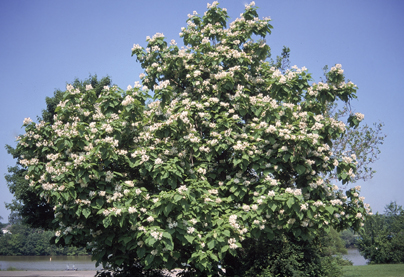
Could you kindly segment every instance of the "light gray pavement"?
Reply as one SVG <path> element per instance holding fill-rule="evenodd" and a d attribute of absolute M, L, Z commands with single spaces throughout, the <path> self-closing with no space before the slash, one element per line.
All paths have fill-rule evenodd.
<path fill-rule="evenodd" d="M 93 277 L 96 273 L 96 271 L 0 271 L 0 276 L 9 277 Z"/>

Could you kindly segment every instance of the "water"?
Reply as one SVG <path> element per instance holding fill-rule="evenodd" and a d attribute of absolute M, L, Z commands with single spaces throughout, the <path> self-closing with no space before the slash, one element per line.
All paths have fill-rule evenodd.
<path fill-rule="evenodd" d="M 19 270 L 36 270 L 61 271 L 66 270 L 67 266 L 72 269 L 73 265 L 80 271 L 87 270 L 98 270 L 102 269 L 102 266 L 95 267 L 95 261 L 92 261 L 90 256 L 55 256 L 51 257 L 47 256 L 0 256 L 0 270 L 6 270 L 11 267 L 15 268 Z M 361 256 L 358 249 L 348 249 L 348 254 L 342 256 L 346 259 L 352 261 L 354 266 L 361 265 L 366 265 L 367 261 L 363 256 Z"/>
<path fill-rule="evenodd" d="M 66 270 L 68 266 L 71 270 L 74 266 L 78 271 L 89 270 L 97 270 L 102 269 L 102 266 L 95 267 L 95 261 L 92 261 L 90 256 L 52 256 L 54 257 L 46 256 L 0 256 L 0 270 L 6 270 L 11 267 L 15 268 L 18 270 L 44 270 L 53 271 Z"/>
<path fill-rule="evenodd" d="M 359 250 L 355 248 L 356 249 L 348 249 L 348 253 L 347 255 L 343 255 L 343 258 L 348 260 L 352 261 L 354 266 L 365 265 L 367 264 L 367 260 L 362 256 L 360 255 Z"/>

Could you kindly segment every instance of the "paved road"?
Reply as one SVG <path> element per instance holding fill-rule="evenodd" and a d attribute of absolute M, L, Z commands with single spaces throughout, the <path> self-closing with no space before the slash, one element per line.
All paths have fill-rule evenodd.
<path fill-rule="evenodd" d="M 96 271 L 0 271 L 0 276 L 9 277 L 93 277 L 96 273 Z"/>

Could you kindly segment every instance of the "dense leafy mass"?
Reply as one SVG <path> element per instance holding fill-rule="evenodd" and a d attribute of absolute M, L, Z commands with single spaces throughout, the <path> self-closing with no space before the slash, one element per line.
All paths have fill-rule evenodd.
<path fill-rule="evenodd" d="M 286 233 L 302 240 L 308 240 L 332 226 L 339 230 L 349 227 L 359 229 L 368 210 L 359 194 L 359 186 L 344 192 L 328 182 L 327 176 L 335 171 L 339 180 L 346 183 L 355 177 L 356 155 L 336 155 L 331 152 L 332 141 L 343 135 L 346 129 L 345 124 L 327 115 L 327 106 L 337 101 L 346 102 L 355 97 L 356 85 L 345 80 L 341 65 L 337 64 L 327 73 L 327 82 L 311 83 L 311 77 L 306 68 L 293 67 L 284 74 L 265 60 L 271 48 L 256 37 L 265 37 L 271 31 L 270 18 L 259 19 L 254 3 L 247 5 L 244 13 L 227 27 L 227 11 L 213 2 L 203 16 L 196 13 L 189 15 L 188 24 L 180 33 L 186 47 L 180 49 L 172 39 L 169 46 L 162 33 L 147 39 L 147 49 L 135 44 L 132 51 L 145 70 L 140 81 L 124 90 L 106 85 L 98 95 L 90 84 L 84 90 L 68 84 L 63 100 L 58 104 L 52 123 L 24 121 L 26 134 L 20 137 L 17 150 L 25 154 L 19 157 L 19 163 L 26 168 L 30 189 L 53 207 L 57 225 L 56 242 L 69 245 L 80 245 L 86 243 L 94 258 L 115 267 L 130 266 L 135 262 L 150 268 L 188 268 L 196 274 L 212 275 L 217 273 L 220 262 L 237 253 L 247 239 L 275 239 Z M 350 116 L 348 121 L 351 126 L 358 126 L 364 115 L 357 113 Z M 149 90 L 154 92 L 154 102 L 145 105 Z"/>
<path fill-rule="evenodd" d="M 8 167 L 8 173 L 5 177 L 9 191 L 13 194 L 14 198 L 11 203 L 6 203 L 6 208 L 11 211 L 8 221 L 11 225 L 20 222 L 34 228 L 48 230 L 52 230 L 59 225 L 53 222 L 54 216 L 53 205 L 44 198 L 39 196 L 37 192 L 30 189 L 29 182 L 25 177 L 27 172 L 27 167 L 18 163 L 14 166 Z M 52 125 L 54 121 L 55 110 L 60 101 L 63 100 L 64 91 L 57 89 L 54 92 L 52 97 L 46 97 L 46 106 L 38 120 Z M 110 86 L 112 82 L 109 76 L 104 77 L 99 80 L 96 75 L 91 75 L 83 80 L 75 79 L 71 84 L 78 89 L 85 89 L 86 85 L 91 85 L 98 97 L 105 86 Z M 30 153 L 26 153 L 23 148 L 16 149 L 9 145 L 6 145 L 6 150 L 15 160 Z"/>
<path fill-rule="evenodd" d="M 311 276 L 316 277 L 320 276 L 335 277 L 342 276 L 342 265 L 353 265 L 350 261 L 344 260 L 341 255 L 347 253 L 343 240 L 339 236 L 338 232 L 331 228 L 330 232 L 318 236 L 309 242 L 296 237 L 285 234 L 272 240 L 251 240 L 246 246 L 243 241 L 243 249 L 239 251 L 237 263 L 232 270 L 234 272 L 233 276 L 257 277 L 282 276 Z M 229 268 L 230 267 L 226 267 L 226 274 Z"/>
<path fill-rule="evenodd" d="M 404 211 L 402 206 L 398 206 L 396 202 L 392 202 L 385 207 L 385 214 L 377 214 L 370 216 L 366 222 L 364 227 L 360 234 L 360 238 L 357 242 L 357 245 L 363 256 L 372 264 L 404 263 Z"/>
<path fill-rule="evenodd" d="M 50 243 L 51 238 L 54 237 L 54 232 L 31 228 L 23 224 L 14 224 L 9 228 L 7 233 L 0 235 L 0 256 L 45 256 L 66 255 L 70 256 L 77 255 L 86 255 L 88 254 L 85 248 L 67 247 L 59 247 Z"/>

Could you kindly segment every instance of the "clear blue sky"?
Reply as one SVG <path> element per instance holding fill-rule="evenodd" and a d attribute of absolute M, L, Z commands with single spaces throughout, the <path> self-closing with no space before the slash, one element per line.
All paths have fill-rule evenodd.
<path fill-rule="evenodd" d="M 3 176 L 15 162 L 2 147 L 6 144 L 15 145 L 15 136 L 24 132 L 21 128 L 24 117 L 36 118 L 45 107 L 45 97 L 52 96 L 55 89 L 65 89 L 66 83 L 71 82 L 77 77 L 81 79 L 87 78 L 90 73 L 101 77 L 109 75 L 115 84 L 124 88 L 139 80 L 140 66 L 131 55 L 131 47 L 135 42 L 145 47 L 145 38 L 161 31 L 168 40 L 175 39 L 179 42 L 180 28 L 186 25 L 187 14 L 195 10 L 201 14 L 206 10 L 206 0 L 169 1 L 163 0 L 137 1 L 72 0 L 66 1 L 0 0 L 0 7 L 0 146 L 0 214 L 6 223 L 9 213 L 2 204 L 12 199 Z M 358 99 L 353 102 L 354 110 L 365 114 L 365 123 L 370 124 L 380 121 L 386 124 L 384 131 L 388 136 L 383 146 L 380 160 L 373 165 L 378 172 L 374 178 L 366 183 L 360 182 L 365 202 L 370 203 L 374 211 L 383 212 L 385 205 L 394 200 L 404 206 L 403 158 L 404 154 L 404 76 L 404 0 L 354 0 L 327 1 L 321 0 L 299 1 L 256 0 L 260 17 L 271 16 L 274 28 L 271 36 L 266 39 L 275 56 L 280 53 L 283 45 L 291 48 L 291 65 L 306 66 L 317 80 L 322 74 L 323 66 L 341 63 L 348 78 L 359 86 Z M 247 1 L 225 0 L 219 2 L 221 7 L 226 7 L 232 20 L 236 19 L 243 10 Z"/>

